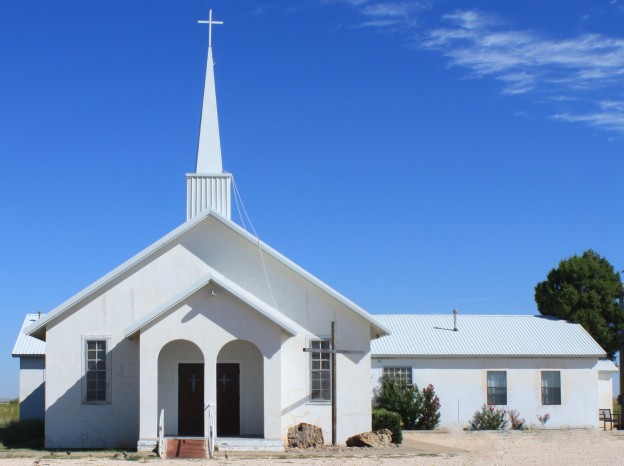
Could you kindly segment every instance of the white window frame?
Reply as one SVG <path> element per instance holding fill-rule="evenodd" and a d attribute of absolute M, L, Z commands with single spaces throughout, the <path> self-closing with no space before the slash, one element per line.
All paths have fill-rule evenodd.
<path fill-rule="evenodd" d="M 405 382 L 409 386 L 413 386 L 413 375 L 411 366 L 388 366 L 382 368 L 382 380 L 386 378 Z"/>
<path fill-rule="evenodd" d="M 540 391 L 541 404 L 545 406 L 558 406 L 562 405 L 562 378 L 560 370 L 542 370 L 540 380 L 541 380 Z M 559 394 L 559 403 L 545 403 L 545 398 L 549 398 L 544 396 L 544 390 L 553 389 L 558 387 Z M 544 373 L 557 373 L 559 380 L 559 385 L 550 387 L 544 385 Z"/>
<path fill-rule="evenodd" d="M 488 405 L 502 406 L 506 406 L 508 403 L 508 390 L 507 375 L 507 371 L 501 370 L 487 370 L 486 373 L 486 400 Z M 504 374 L 505 382 L 504 389 L 505 389 L 504 393 L 505 403 L 490 403 L 490 389 L 500 389 L 504 387 L 490 386 L 490 374 L 498 374 L 500 373 Z M 494 394 L 493 392 L 492 397 L 500 396 L 500 394 Z"/>
<path fill-rule="evenodd" d="M 82 371 L 81 383 L 82 389 L 82 404 L 97 405 L 112 404 L 112 392 L 111 387 L 112 383 L 112 360 L 111 353 L 110 336 L 92 336 L 82 336 L 81 349 L 82 359 L 81 357 Z M 88 351 L 87 349 L 88 343 L 95 341 L 102 341 L 105 343 L 106 373 L 105 377 L 106 383 L 106 393 L 105 400 L 88 400 L 87 393 Z"/>
<path fill-rule="evenodd" d="M 309 354 L 308 372 L 309 382 L 309 403 L 316 404 L 326 404 L 331 403 L 331 384 L 332 382 L 331 377 L 332 373 L 331 366 L 331 354 L 327 353 L 316 353 L 310 350 Z M 329 393 L 327 398 L 318 398 L 314 399 L 313 396 L 314 372 L 318 372 L 328 374 L 329 388 Z M 315 360 L 315 355 L 323 356 L 327 356 L 328 366 L 327 368 L 313 369 L 313 363 Z M 316 337 L 314 338 L 309 338 L 307 344 L 307 348 L 312 348 L 316 342 L 324 342 L 328 350 L 331 344 L 329 338 Z M 322 356 L 318 361 L 323 361 Z"/>

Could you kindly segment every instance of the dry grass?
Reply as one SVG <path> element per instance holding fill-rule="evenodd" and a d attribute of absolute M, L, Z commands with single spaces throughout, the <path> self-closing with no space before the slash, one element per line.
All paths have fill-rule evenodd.
<path fill-rule="evenodd" d="M 42 420 L 32 420 L 20 421 L 19 416 L 19 400 L 14 400 L 6 404 L 0 404 L 0 449 L 26 448 L 33 449 L 39 449 L 43 448 L 43 433 L 44 429 Z"/>
<path fill-rule="evenodd" d="M 10 423 L 19 421 L 19 404 L 18 400 L 14 400 L 6 404 L 0 404 L 0 428 L 6 428 Z"/>

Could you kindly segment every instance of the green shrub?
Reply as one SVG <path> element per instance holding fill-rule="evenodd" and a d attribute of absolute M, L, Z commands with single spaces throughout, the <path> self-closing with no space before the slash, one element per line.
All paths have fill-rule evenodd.
<path fill-rule="evenodd" d="M 0 430 L 0 441 L 8 448 L 21 448 L 42 449 L 44 441 L 44 420 L 35 419 L 37 420 L 12 421 L 8 426 Z"/>
<path fill-rule="evenodd" d="M 488 405 L 484 404 L 480 410 L 476 411 L 470 423 L 470 430 L 501 430 L 505 428 L 508 422 L 506 418 L 506 410 L 502 408 L 497 409 L 492 405 Z"/>
<path fill-rule="evenodd" d="M 433 430 L 440 423 L 440 404 L 438 396 L 435 393 L 433 385 L 429 384 L 422 392 L 422 400 L 420 417 L 416 423 L 415 428 L 419 430 Z"/>
<path fill-rule="evenodd" d="M 393 443 L 398 444 L 402 443 L 402 438 L 401 417 L 398 413 L 389 411 L 382 408 L 377 408 L 372 410 L 372 426 L 373 430 L 387 429 L 392 432 L 392 439 Z"/>
<path fill-rule="evenodd" d="M 376 406 L 400 414 L 404 429 L 414 429 L 420 417 L 422 408 L 422 394 L 420 393 L 416 384 L 410 385 L 403 381 L 388 377 L 384 377 L 380 386 L 376 392 L 375 400 Z"/>

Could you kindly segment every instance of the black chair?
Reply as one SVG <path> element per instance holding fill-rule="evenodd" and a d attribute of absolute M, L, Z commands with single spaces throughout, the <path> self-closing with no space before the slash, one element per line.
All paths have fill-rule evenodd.
<path fill-rule="evenodd" d="M 611 409 L 599 409 L 599 419 L 603 424 L 603 430 L 607 430 L 606 429 L 607 424 L 610 424 L 610 430 L 613 430 L 613 428 L 620 429 L 620 421 L 619 414 L 612 414 Z"/>

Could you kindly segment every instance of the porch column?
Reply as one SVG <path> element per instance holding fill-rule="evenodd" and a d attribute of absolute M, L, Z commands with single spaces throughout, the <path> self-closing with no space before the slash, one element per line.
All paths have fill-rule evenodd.
<path fill-rule="evenodd" d="M 149 338 L 145 335 L 140 335 L 140 347 L 139 388 L 139 418 L 140 422 L 139 427 L 139 439 L 137 447 L 137 451 L 153 451 L 157 446 L 158 434 L 158 352 L 150 351 L 148 343 Z"/>
<path fill-rule="evenodd" d="M 215 438 L 216 436 L 216 380 L 216 366 L 217 356 L 212 350 L 212 348 L 202 348 L 204 356 L 204 402 L 205 406 L 204 413 L 204 437 L 209 438 L 209 410 L 205 408 L 210 404 L 213 418 L 215 421 Z"/>
<path fill-rule="evenodd" d="M 264 439 L 281 439 L 281 421 L 282 417 L 281 408 L 281 350 L 275 352 L 271 358 L 264 356 Z"/>

